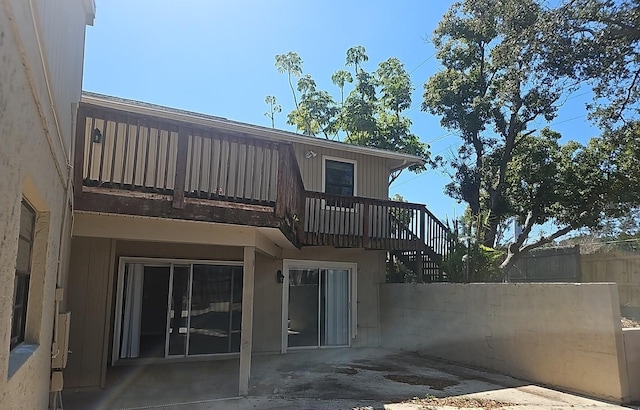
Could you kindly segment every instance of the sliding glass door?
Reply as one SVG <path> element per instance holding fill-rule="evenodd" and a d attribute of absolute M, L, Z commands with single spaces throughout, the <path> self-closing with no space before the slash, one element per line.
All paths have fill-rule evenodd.
<path fill-rule="evenodd" d="M 242 309 L 242 266 L 229 264 L 146 261 L 132 261 L 122 260 L 119 274 L 116 313 L 116 328 L 114 332 L 114 362 L 121 359 L 183 357 L 190 356 L 239 352 Z"/>
<path fill-rule="evenodd" d="M 352 308 L 351 283 L 352 269 L 345 268 L 301 267 L 292 266 L 288 268 L 286 296 L 287 302 L 287 315 L 286 326 L 287 348 L 310 348 L 338 346 L 348 346 L 350 342 Z"/>

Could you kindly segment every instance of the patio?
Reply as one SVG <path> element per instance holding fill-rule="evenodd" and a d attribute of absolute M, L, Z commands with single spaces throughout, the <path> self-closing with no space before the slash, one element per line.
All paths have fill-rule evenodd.
<path fill-rule="evenodd" d="M 522 410 L 530 406 L 549 408 L 621 408 L 613 405 L 533 385 L 506 376 L 484 372 L 424 357 L 413 353 L 382 349 L 325 349 L 300 351 L 281 355 L 253 356 L 249 398 L 237 398 L 238 384 L 238 359 L 115 367 L 108 371 L 106 390 L 63 391 L 64 409 L 128 409 L 145 408 L 218 409 L 288 408 L 329 409 L 400 409 L 445 408 L 448 403 L 437 398 L 464 396 L 456 405 L 465 404 L 464 408 L 482 408 L 491 403 L 491 408 L 515 408 Z"/>

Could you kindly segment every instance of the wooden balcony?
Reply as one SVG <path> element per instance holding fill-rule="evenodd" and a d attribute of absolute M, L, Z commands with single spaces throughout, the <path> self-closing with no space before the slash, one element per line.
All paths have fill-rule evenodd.
<path fill-rule="evenodd" d="M 343 197 L 305 190 L 292 145 L 287 142 L 271 141 L 245 133 L 82 103 L 78 112 L 75 158 L 75 210 L 236 224 L 277 228 L 297 247 L 317 245 L 387 250 L 427 252 L 435 258 L 445 254 L 448 248 L 448 231 L 423 205 L 357 197 Z"/>

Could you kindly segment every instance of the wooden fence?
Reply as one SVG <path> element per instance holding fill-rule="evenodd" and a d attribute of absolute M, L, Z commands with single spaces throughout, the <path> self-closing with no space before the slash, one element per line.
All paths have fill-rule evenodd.
<path fill-rule="evenodd" d="M 638 317 L 640 313 L 640 254 L 616 251 L 610 252 L 596 253 L 581 255 L 581 260 L 582 282 L 615 282 L 618 286 L 620 303 L 624 315 L 626 310 L 632 316 Z"/>

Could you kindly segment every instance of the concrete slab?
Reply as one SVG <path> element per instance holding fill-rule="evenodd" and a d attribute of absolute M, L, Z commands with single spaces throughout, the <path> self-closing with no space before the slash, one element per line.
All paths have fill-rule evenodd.
<path fill-rule="evenodd" d="M 105 390 L 81 397 L 78 393 L 64 392 L 63 397 L 65 409 L 121 409 L 177 408 L 181 410 L 224 409 L 315 409 L 401 410 L 474 408 L 485 409 L 562 409 L 566 408 L 613 409 L 622 407 L 537 386 L 505 376 L 484 372 L 423 357 L 413 353 L 379 349 L 325 349 L 292 352 L 285 355 L 253 356 L 249 397 L 229 398 L 237 394 L 238 360 L 154 365 L 143 368 L 132 368 L 127 372 L 112 369 L 109 376 L 111 383 Z"/>

